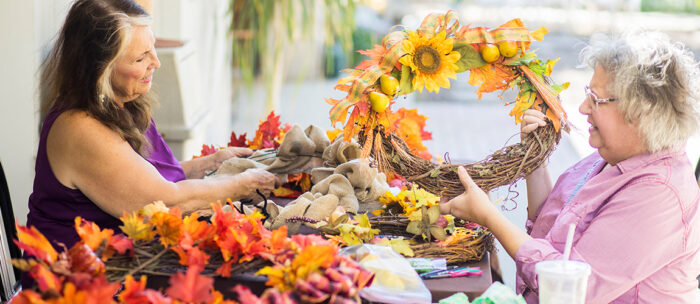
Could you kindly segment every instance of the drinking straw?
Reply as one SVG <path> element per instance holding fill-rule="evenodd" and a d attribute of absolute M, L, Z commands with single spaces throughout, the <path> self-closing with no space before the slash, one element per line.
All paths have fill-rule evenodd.
<path fill-rule="evenodd" d="M 565 247 L 563 255 L 562 260 L 566 261 L 569 260 L 572 244 L 576 225 L 577 224 L 573 223 L 569 225 L 569 228 L 566 240 Z"/>

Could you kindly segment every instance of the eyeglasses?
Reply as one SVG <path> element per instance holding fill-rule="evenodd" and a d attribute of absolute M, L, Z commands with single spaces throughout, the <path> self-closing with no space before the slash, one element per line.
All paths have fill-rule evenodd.
<path fill-rule="evenodd" d="M 614 98 L 599 98 L 591 91 L 589 86 L 587 84 L 584 88 L 586 96 L 594 103 L 596 109 L 598 108 L 598 104 L 612 102 L 617 100 Z"/>

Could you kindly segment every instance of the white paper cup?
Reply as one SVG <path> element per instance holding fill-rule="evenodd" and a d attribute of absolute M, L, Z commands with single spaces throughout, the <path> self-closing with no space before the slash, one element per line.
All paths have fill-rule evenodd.
<path fill-rule="evenodd" d="M 578 261 L 550 260 L 536 263 L 535 269 L 538 276 L 539 292 L 539 300 L 541 304 L 585 304 L 586 292 L 588 278 L 591 272 L 589 264 Z"/>

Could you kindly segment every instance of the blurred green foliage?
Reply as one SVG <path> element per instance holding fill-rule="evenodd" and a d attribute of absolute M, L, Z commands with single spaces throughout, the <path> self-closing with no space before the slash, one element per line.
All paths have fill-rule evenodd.
<path fill-rule="evenodd" d="M 700 14 L 700 0 L 641 0 L 641 11 L 646 12 L 658 12 L 681 13 L 685 13 Z"/>

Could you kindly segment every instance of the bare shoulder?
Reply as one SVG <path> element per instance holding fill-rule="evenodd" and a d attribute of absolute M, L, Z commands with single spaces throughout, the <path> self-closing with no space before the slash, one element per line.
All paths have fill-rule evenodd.
<path fill-rule="evenodd" d="M 70 110 L 61 114 L 56 120 L 50 130 L 49 137 L 56 139 L 62 143 L 77 145 L 92 145 L 100 142 L 117 140 L 121 139 L 119 135 L 104 124 L 84 111 L 78 110 Z"/>
<path fill-rule="evenodd" d="M 57 179 L 63 184 L 72 188 L 76 188 L 76 177 L 90 170 L 94 170 L 111 159 L 118 155 L 127 155 L 134 152 L 127 142 L 116 132 L 112 130 L 101 122 L 83 111 L 77 110 L 69 110 L 60 115 L 51 127 L 46 142 L 46 150 L 50 165 Z"/>

